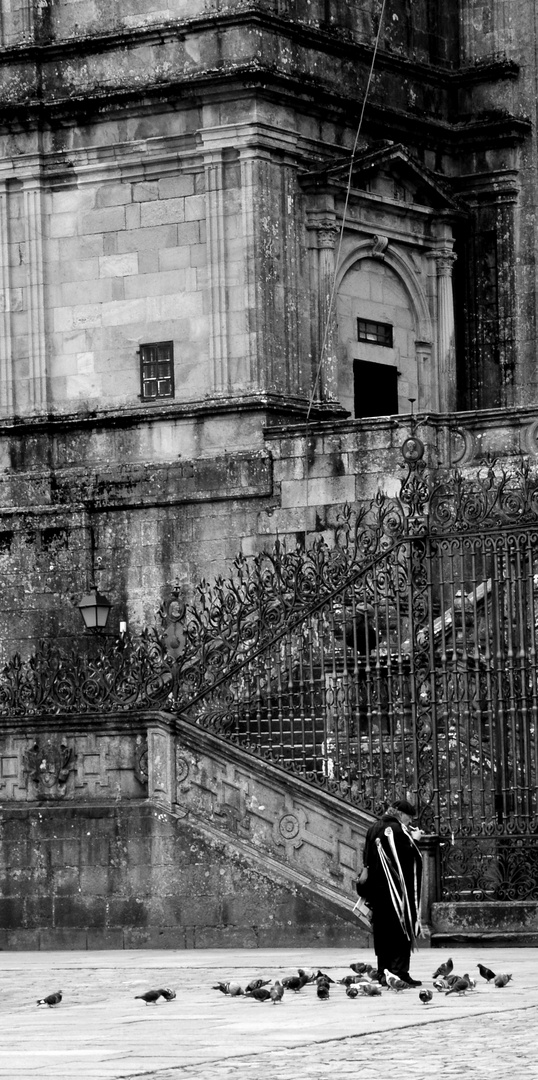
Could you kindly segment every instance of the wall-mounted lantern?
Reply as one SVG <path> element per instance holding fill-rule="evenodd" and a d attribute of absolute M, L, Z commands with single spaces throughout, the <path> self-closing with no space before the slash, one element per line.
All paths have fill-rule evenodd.
<path fill-rule="evenodd" d="M 86 628 L 90 630 L 101 630 L 105 628 L 108 620 L 110 610 L 112 606 L 111 602 L 93 587 L 88 594 L 83 597 L 78 606 Z"/>

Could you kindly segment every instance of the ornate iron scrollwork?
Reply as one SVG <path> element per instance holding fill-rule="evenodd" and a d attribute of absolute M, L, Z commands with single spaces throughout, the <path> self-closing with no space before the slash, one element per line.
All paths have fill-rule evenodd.
<path fill-rule="evenodd" d="M 443 861 L 446 895 L 526 895 L 536 879 L 535 853 L 538 777 L 538 482 L 525 461 L 519 470 L 503 471 L 488 460 L 477 474 L 427 470 L 424 446 L 413 429 L 403 448 L 405 474 L 398 499 L 379 495 L 368 506 L 344 507 L 330 542 L 325 536 L 289 550 L 281 543 L 249 559 L 239 554 L 229 577 L 199 583 L 194 603 L 184 605 L 177 582 L 153 629 L 96 647 L 94 655 L 66 654 L 44 644 L 28 662 L 15 656 L 0 673 L 0 716 L 167 709 L 318 787 L 367 811 L 378 812 L 385 798 L 406 796 L 418 800 L 423 828 L 455 839 Z M 142 755 L 136 773 L 143 784 L 147 779 Z M 521 837 L 524 841 L 515 864 L 511 860 Z M 28 757 L 30 776 L 38 772 Z"/>
<path fill-rule="evenodd" d="M 448 901 L 517 901 L 538 900 L 538 835 L 480 836 L 459 837 L 452 843 L 441 844 L 442 899 Z"/>

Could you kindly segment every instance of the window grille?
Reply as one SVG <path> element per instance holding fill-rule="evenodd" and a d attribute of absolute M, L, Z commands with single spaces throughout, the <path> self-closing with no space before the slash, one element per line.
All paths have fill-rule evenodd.
<path fill-rule="evenodd" d="M 159 398 L 174 397 L 174 391 L 173 342 L 146 343 L 140 347 L 141 397 L 143 401 L 151 401 Z"/>
<path fill-rule="evenodd" d="M 357 333 L 359 341 L 386 347 L 392 348 L 393 344 L 393 325 L 357 318 Z"/>

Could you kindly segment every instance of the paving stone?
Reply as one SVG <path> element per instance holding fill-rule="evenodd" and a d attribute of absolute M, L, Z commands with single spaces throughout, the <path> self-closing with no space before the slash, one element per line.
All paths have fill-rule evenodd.
<path fill-rule="evenodd" d="M 535 1035 L 538 1012 L 538 978 L 535 949 L 452 949 L 455 972 L 476 974 L 476 962 L 513 973 L 513 981 L 503 990 L 479 980 L 475 990 L 463 996 L 437 994 L 428 1006 L 421 1003 L 416 989 L 396 994 L 387 990 L 378 998 L 347 999 L 343 987 L 335 983 L 328 1001 L 319 1001 L 311 984 L 297 994 L 286 992 L 282 1004 L 260 1003 L 244 997 L 230 998 L 211 988 L 220 980 L 237 980 L 244 986 L 253 977 L 280 977 L 301 967 L 323 970 L 336 979 L 350 972 L 350 962 L 374 959 L 369 951 L 323 948 L 315 949 L 163 949 L 55 952 L 2 952 L 0 967 L 0 1022 L 2 1033 L 1 1080 L 121 1080 L 220 1080 L 259 1076 L 280 1080 L 357 1080 L 431 1080 L 435 1075 L 450 1080 L 494 1080 L 538 1076 L 538 1051 Z M 431 987 L 433 970 L 447 955 L 433 949 L 413 957 L 412 972 Z M 147 1006 L 134 995 L 158 986 L 172 986 L 178 994 L 174 1000 Z M 57 1008 L 37 1007 L 37 999 L 61 987 L 63 1001 Z"/>

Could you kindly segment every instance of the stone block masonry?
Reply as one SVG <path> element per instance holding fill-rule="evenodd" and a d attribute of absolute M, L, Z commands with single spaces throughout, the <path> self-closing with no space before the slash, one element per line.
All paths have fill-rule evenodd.
<path fill-rule="evenodd" d="M 0 740 L 0 948 L 8 949 L 254 947 L 294 943 L 355 946 L 360 936 L 350 910 L 352 901 L 331 888 L 330 862 L 336 818 L 323 820 L 322 805 L 308 813 L 294 805 L 291 780 L 264 774 L 263 790 L 247 771 L 227 766 L 215 740 L 194 731 L 190 741 L 176 744 L 167 724 L 157 716 L 131 720 L 139 733 L 128 735 L 125 719 L 63 718 L 31 738 L 22 733 L 21 725 L 13 722 Z M 342 835 L 345 864 L 353 862 L 366 825 L 357 811 L 356 838 L 348 820 Z M 290 841 L 287 829 L 278 830 L 281 818 L 287 826 L 296 812 L 301 819 L 302 839 Z M 242 830 L 236 800 L 249 806 L 258 825 Z M 316 865 L 302 865 L 295 854 L 302 845 L 313 854 Z M 193 739 L 202 738 L 197 767 L 188 765 Z M 267 819 L 268 835 L 262 838 L 262 819 Z M 350 818 L 350 809 L 342 808 L 343 818 Z M 305 792 L 295 795 L 304 802 Z"/>

